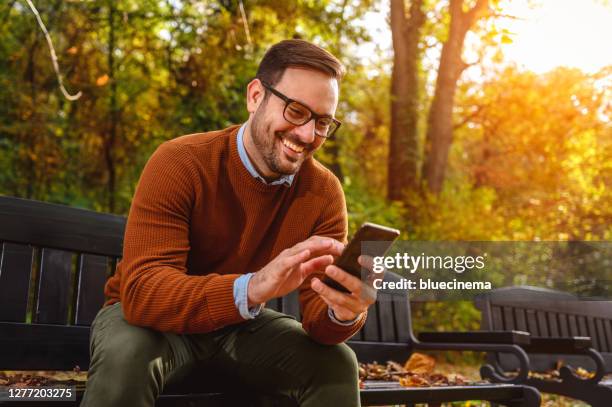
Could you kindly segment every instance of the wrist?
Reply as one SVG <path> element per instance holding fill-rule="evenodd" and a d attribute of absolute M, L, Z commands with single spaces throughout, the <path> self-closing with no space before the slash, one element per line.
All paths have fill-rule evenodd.
<path fill-rule="evenodd" d="M 255 272 L 249 280 L 247 287 L 247 305 L 249 309 L 260 304 L 265 301 L 260 301 L 257 295 L 257 278 L 258 274 Z"/>

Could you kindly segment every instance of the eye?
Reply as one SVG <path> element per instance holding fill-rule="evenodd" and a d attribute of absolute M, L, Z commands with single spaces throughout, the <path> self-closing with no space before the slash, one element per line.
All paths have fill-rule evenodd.
<path fill-rule="evenodd" d="M 286 115 L 288 115 L 290 119 L 298 120 L 302 120 L 310 116 L 310 114 L 308 110 L 302 106 L 296 103 L 290 103 L 287 107 L 285 111 Z"/>
<path fill-rule="evenodd" d="M 316 127 L 321 129 L 325 129 L 332 125 L 332 119 L 330 118 L 319 118 L 316 123 Z"/>

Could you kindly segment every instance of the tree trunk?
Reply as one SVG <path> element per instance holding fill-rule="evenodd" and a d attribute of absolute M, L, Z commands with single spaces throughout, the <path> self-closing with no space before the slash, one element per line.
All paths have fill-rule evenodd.
<path fill-rule="evenodd" d="M 108 206 L 109 212 L 113 213 L 115 209 L 116 177 L 115 163 L 113 155 L 116 139 L 118 119 L 117 96 L 117 85 L 115 77 L 114 51 L 115 47 L 115 6 L 112 0 L 108 2 L 109 8 L 109 14 L 108 18 L 109 24 L 109 46 L 108 57 L 109 73 L 110 91 L 109 110 L 110 114 L 109 129 L 104 145 L 104 153 L 105 161 L 108 173 L 107 191 L 108 197 Z"/>
<path fill-rule="evenodd" d="M 394 55 L 391 90 L 391 128 L 389 145 L 388 168 L 388 184 L 387 196 L 389 200 L 402 200 L 405 190 L 414 189 L 418 186 L 418 136 L 417 132 L 419 95 L 418 72 L 420 30 L 426 19 L 422 10 L 422 0 L 412 0 L 410 7 L 410 13 L 407 17 L 404 0 L 391 0 L 391 21 Z"/>
<path fill-rule="evenodd" d="M 454 103 L 454 97 L 459 77 L 467 66 L 462 59 L 462 50 L 466 34 L 480 16 L 484 10 L 488 8 L 488 0 L 478 0 L 474 6 L 467 12 L 463 12 L 463 0 L 450 0 L 450 12 L 451 18 L 448 38 L 443 46 L 439 64 L 434 96 L 431 105 L 428 117 L 425 150 L 425 157 L 422 170 L 423 177 L 426 181 L 428 189 L 436 194 L 441 191 L 444 179 L 452 137 L 453 126 L 452 121 L 452 114 Z"/>

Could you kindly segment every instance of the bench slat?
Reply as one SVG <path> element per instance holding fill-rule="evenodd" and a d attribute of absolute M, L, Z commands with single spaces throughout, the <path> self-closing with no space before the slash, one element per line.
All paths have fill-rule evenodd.
<path fill-rule="evenodd" d="M 369 309 L 366 321 L 363 327 L 363 337 L 365 341 L 371 341 L 375 342 L 380 341 L 380 338 L 378 324 L 378 301 L 369 308 Z"/>
<path fill-rule="evenodd" d="M 89 367 L 89 327 L 65 326 L 37 324 L 9 323 L 0 322 L 0 348 L 11 350 L 8 352 L 2 352 L 1 369 L 14 370 L 72 370 L 77 364 L 83 371 Z"/>
<path fill-rule="evenodd" d="M 528 330 L 532 335 L 537 336 L 542 336 L 537 321 L 536 315 L 534 310 L 529 309 L 525 312 L 527 316 Z"/>
<path fill-rule="evenodd" d="M 539 336 L 545 337 L 549 337 L 550 335 L 549 333 L 547 320 L 546 313 L 542 311 L 537 311 L 536 314 L 538 327 L 539 327 L 540 332 Z"/>
<path fill-rule="evenodd" d="M 2 196 L 0 200 L 0 241 L 30 244 L 34 246 L 54 248 L 78 252 L 106 255 L 121 256 L 122 250 L 123 235 L 126 221 L 125 217 L 66 206 L 18 198 Z"/>
<path fill-rule="evenodd" d="M 0 320 L 7 321 L 22 322 L 26 320 L 26 316 L 33 260 L 33 250 L 32 246 L 4 242 L 2 245 L 2 252 L 0 258 Z"/>
<path fill-rule="evenodd" d="M 410 311 L 410 304 L 407 296 L 399 295 L 393 295 L 393 304 L 394 314 L 396 319 L 397 335 L 398 336 L 397 341 L 401 343 L 406 343 L 411 340 L 410 335 L 411 330 L 410 319 L 411 318 Z"/>
<path fill-rule="evenodd" d="M 516 327 L 517 330 L 522 331 L 527 331 L 527 323 L 525 314 L 525 310 L 520 308 L 517 308 L 513 311 L 515 311 Z"/>
<path fill-rule="evenodd" d="M 108 259 L 103 256 L 85 254 L 80 256 L 78 275 L 77 298 L 75 317 L 75 324 L 80 325 L 90 325 L 101 308 L 104 302 L 104 295 L 103 288 L 107 277 L 108 263 Z"/>
<path fill-rule="evenodd" d="M 44 324 L 64 324 L 68 323 L 69 299 L 71 283 L 71 274 L 73 254 L 66 251 L 51 249 L 43 249 L 42 253 L 40 271 L 38 296 L 38 300 L 36 310 L 36 322 Z"/>
<path fill-rule="evenodd" d="M 559 337 L 560 335 L 558 324 L 557 317 L 558 314 L 553 312 L 548 312 L 547 314 L 547 318 L 549 329 L 550 338 L 551 337 Z"/>
<path fill-rule="evenodd" d="M 379 309 L 380 313 L 381 341 L 386 342 L 395 342 L 396 340 L 395 328 L 392 301 L 392 295 L 387 293 L 382 292 L 378 294 Z"/>
<path fill-rule="evenodd" d="M 604 325 L 608 346 L 608 351 L 612 353 L 612 320 L 607 320 L 605 322 L 604 320 Z"/>

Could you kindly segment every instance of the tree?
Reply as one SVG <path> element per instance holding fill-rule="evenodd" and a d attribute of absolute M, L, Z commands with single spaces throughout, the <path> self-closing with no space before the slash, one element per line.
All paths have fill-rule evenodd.
<path fill-rule="evenodd" d="M 459 77 L 468 65 L 462 58 L 463 45 L 467 32 L 474 26 L 475 22 L 485 14 L 489 6 L 489 0 L 479 0 L 468 10 L 464 12 L 464 0 L 450 0 L 450 23 L 448 37 L 443 45 L 438 68 L 435 90 L 428 117 L 422 174 L 430 191 L 436 193 L 441 191 L 448 159 L 448 154 L 452 139 L 453 126 L 452 117 L 455 93 Z"/>
<path fill-rule="evenodd" d="M 418 165 L 419 161 L 418 138 L 419 98 L 419 61 L 420 57 L 419 44 L 421 37 L 420 31 L 425 21 L 425 17 L 422 0 L 411 0 L 410 5 L 410 11 L 407 17 L 404 0 L 391 0 L 391 25 L 394 53 L 391 90 L 391 126 L 389 147 L 387 197 L 391 200 L 402 200 L 406 188 L 415 189 L 418 184 Z"/>

